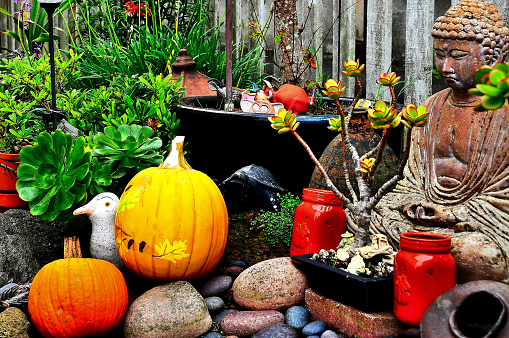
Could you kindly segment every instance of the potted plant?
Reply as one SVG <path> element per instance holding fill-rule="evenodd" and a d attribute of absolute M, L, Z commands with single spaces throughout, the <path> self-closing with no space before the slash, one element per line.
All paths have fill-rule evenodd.
<path fill-rule="evenodd" d="M 356 232 L 347 245 L 343 243 L 344 247 L 333 253 L 336 261 L 348 261 L 352 264 L 357 263 L 356 268 L 348 266 L 347 271 L 336 269 L 344 280 L 359 279 L 359 282 L 366 284 L 367 280 L 349 272 L 367 273 L 369 268 L 363 264 L 370 259 L 368 252 L 374 252 L 378 250 L 388 252 L 385 243 L 373 244 L 368 231 L 372 210 L 378 202 L 403 176 L 403 171 L 409 155 L 411 135 L 414 127 L 421 127 L 427 124 L 428 113 L 425 106 L 416 107 L 412 104 L 407 105 L 399 114 L 395 108 L 396 99 L 393 87 L 400 79 L 395 73 L 381 73 L 378 83 L 382 86 L 387 86 L 392 94 L 391 106 L 380 100 L 374 104 L 374 108 L 368 110 L 368 115 L 372 128 L 383 130 L 382 138 L 377 146 L 364 154 L 360 154 L 350 140 L 349 131 L 349 125 L 353 110 L 362 92 L 362 87 L 358 77 L 365 66 L 359 66 L 359 61 L 349 61 L 344 63 L 346 70 L 342 72 L 347 76 L 355 78 L 358 90 L 357 95 L 348 109 L 342 109 L 339 99 L 345 88 L 341 88 L 341 81 L 337 82 L 331 79 L 326 82 L 324 94 L 335 101 L 338 117 L 330 118 L 328 129 L 341 133 L 342 138 L 341 159 L 343 163 L 343 174 L 350 197 L 339 191 L 332 182 L 322 165 L 313 153 L 311 149 L 295 130 L 299 125 L 296 114 L 289 111 L 281 110 L 273 116 L 268 117 L 273 129 L 277 130 L 279 134 L 289 132 L 297 138 L 322 174 L 327 186 L 342 202 L 346 210 L 351 223 L 355 224 Z M 404 155 L 396 175 L 386 182 L 377 191 L 371 191 L 377 169 L 381 161 L 383 152 L 391 129 L 397 127 L 401 122 L 408 128 L 406 138 Z M 310 255 L 298 255 L 291 258 L 301 267 L 305 264 L 310 263 Z M 355 168 L 353 173 L 348 171 L 345 160 L 347 150 L 355 161 Z M 385 288 L 373 293 L 392 294 L 392 279 Z M 372 291 L 368 291 L 356 297 L 360 299 L 367 298 Z M 313 271 L 312 276 L 317 277 L 316 266 L 308 271 Z M 372 310 L 372 306 L 361 306 L 363 310 Z M 356 181 L 357 192 L 352 183 L 354 177 Z M 314 279 L 322 283 L 324 279 Z M 350 291 L 344 294 L 354 294 Z"/>
<path fill-rule="evenodd" d="M 43 128 L 42 121 L 31 111 L 36 101 L 26 102 L 18 99 L 16 90 L 11 92 L 0 87 L 0 193 L 0 209 L 6 209 L 25 206 L 27 203 L 20 199 L 16 191 L 17 173 L 17 169 L 19 165 L 19 153 L 22 147 L 30 143 L 35 132 Z"/>

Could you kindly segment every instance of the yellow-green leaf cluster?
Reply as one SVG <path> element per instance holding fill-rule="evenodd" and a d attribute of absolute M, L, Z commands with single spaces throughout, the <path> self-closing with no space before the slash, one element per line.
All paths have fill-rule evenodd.
<path fill-rule="evenodd" d="M 272 128 L 278 131 L 278 134 L 282 134 L 291 130 L 295 130 L 300 124 L 297 120 L 297 114 L 292 112 L 285 109 L 280 109 L 275 115 L 268 118 L 271 123 Z"/>

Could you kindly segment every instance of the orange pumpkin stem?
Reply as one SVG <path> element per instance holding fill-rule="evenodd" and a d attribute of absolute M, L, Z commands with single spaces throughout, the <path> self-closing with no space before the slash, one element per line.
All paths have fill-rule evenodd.
<path fill-rule="evenodd" d="M 176 136 L 172 142 L 172 148 L 170 153 L 166 160 L 159 167 L 168 168 L 174 168 L 189 169 L 193 169 L 187 162 L 184 156 L 183 148 L 184 142 L 184 136 Z"/>
<path fill-rule="evenodd" d="M 68 237 L 64 238 L 64 258 L 82 258 L 81 250 L 80 246 L 79 237 L 74 236 L 72 237 Z"/>

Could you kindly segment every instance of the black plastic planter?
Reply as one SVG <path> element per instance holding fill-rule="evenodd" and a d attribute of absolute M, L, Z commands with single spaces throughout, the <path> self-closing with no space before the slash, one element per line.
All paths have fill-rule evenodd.
<path fill-rule="evenodd" d="M 353 274 L 347 272 L 310 259 L 312 254 L 291 256 L 293 264 L 306 274 L 310 287 L 316 292 L 324 296 L 368 313 L 392 310 L 393 306 L 393 297 L 394 293 L 393 276 L 380 277 L 374 278 L 366 278 Z"/>

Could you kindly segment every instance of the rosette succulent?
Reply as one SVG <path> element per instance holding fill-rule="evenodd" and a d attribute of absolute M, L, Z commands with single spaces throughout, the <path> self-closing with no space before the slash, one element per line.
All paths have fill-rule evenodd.
<path fill-rule="evenodd" d="M 372 128 L 377 129 L 386 129 L 390 127 L 394 128 L 398 126 L 401 121 L 401 114 L 402 113 L 398 114 L 395 108 L 389 106 L 382 100 L 377 100 L 374 105 L 374 109 L 368 109 L 368 117 L 371 123 Z"/>
<path fill-rule="evenodd" d="M 364 64 L 359 67 L 359 59 L 356 60 L 358 61 L 349 60 L 351 61 L 344 62 L 345 71 L 342 71 L 343 74 L 350 77 L 358 77 L 362 71 L 365 67 L 365 65 Z"/>
<path fill-rule="evenodd" d="M 472 95 L 482 96 L 481 101 L 474 109 L 478 111 L 495 110 L 503 106 L 509 96 L 509 65 L 505 63 L 497 63 L 493 68 L 486 66 L 482 66 L 480 70 L 476 72 L 475 79 L 477 84 L 476 87 L 469 90 Z"/>
<path fill-rule="evenodd" d="M 341 118 L 330 118 L 329 121 L 329 125 L 327 128 L 330 130 L 338 132 L 341 132 L 342 128 Z"/>
<path fill-rule="evenodd" d="M 324 95 L 334 100 L 338 99 L 345 90 L 345 88 L 346 87 L 340 88 L 341 84 L 341 81 L 337 82 L 332 79 L 330 79 L 326 81 L 325 86 L 325 91 L 322 91 Z"/>
<path fill-rule="evenodd" d="M 393 86 L 402 78 L 395 75 L 397 74 L 394 72 L 390 72 L 392 73 L 382 73 L 381 72 L 380 77 L 377 81 L 380 85 L 385 86 Z"/>
<path fill-rule="evenodd" d="M 127 174 L 128 169 L 135 169 L 137 173 L 142 170 L 153 166 L 157 166 L 163 161 L 163 157 L 157 151 L 162 147 L 162 141 L 159 137 L 150 138 L 153 132 L 152 128 L 147 126 L 131 125 L 121 125 L 117 128 L 110 126 L 105 128 L 103 133 L 100 132 L 92 136 L 87 137 L 91 148 L 92 155 L 98 159 L 98 163 L 101 168 L 105 165 L 109 166 L 111 170 L 111 178 L 116 179 L 120 178 Z"/>
<path fill-rule="evenodd" d="M 62 212 L 72 210 L 86 202 L 86 192 L 92 177 L 90 171 L 91 153 L 85 151 L 85 140 L 82 136 L 73 141 L 71 134 L 64 134 L 61 130 L 57 130 L 51 134 L 44 132 L 37 137 L 35 146 L 25 146 L 20 153 L 20 159 L 21 163 L 18 169 L 18 181 L 16 187 L 22 200 L 28 201 L 31 213 L 39 216 L 44 220 L 55 220 Z"/>
<path fill-rule="evenodd" d="M 282 134 L 291 130 L 295 130 L 299 125 L 300 123 L 296 121 L 298 115 L 295 113 L 292 114 L 292 111 L 287 111 L 284 109 L 280 109 L 275 115 L 268 118 L 271 123 L 272 128 L 278 131 L 278 134 Z"/>
<path fill-rule="evenodd" d="M 375 161 L 375 158 L 367 158 L 360 161 L 360 171 L 365 173 L 369 172 L 370 168 L 374 165 Z"/>
<path fill-rule="evenodd" d="M 425 105 L 420 105 L 417 109 L 414 104 L 410 104 L 403 108 L 401 115 L 402 114 L 403 119 L 400 121 L 409 128 L 418 127 L 422 127 L 426 125 L 428 121 L 429 114 Z"/>

